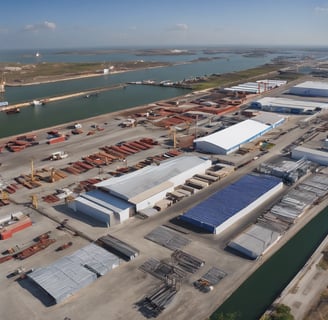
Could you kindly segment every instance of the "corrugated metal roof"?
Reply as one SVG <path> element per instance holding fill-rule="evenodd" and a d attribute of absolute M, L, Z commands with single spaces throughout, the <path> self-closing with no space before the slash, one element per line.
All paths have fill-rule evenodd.
<path fill-rule="evenodd" d="M 102 275 L 106 274 L 106 273 L 119 265 L 119 258 L 115 255 L 92 243 L 82 248 L 66 258 L 70 260 L 75 263 L 92 268 L 98 275 Z"/>
<path fill-rule="evenodd" d="M 39 268 L 27 275 L 30 278 L 53 297 L 57 303 L 62 301 L 72 295 L 80 289 L 88 285 L 97 279 L 97 275 L 103 275 L 115 267 L 119 265 L 119 258 L 106 250 L 94 244 L 89 244 L 89 245 L 77 251 L 71 255 L 64 257 L 45 267 Z"/>
<path fill-rule="evenodd" d="M 316 89 L 321 89 L 328 90 L 328 82 L 312 81 L 306 81 L 294 86 L 295 87 L 299 88 Z M 292 90 L 293 86 L 291 89 Z"/>
<path fill-rule="evenodd" d="M 104 192 L 100 190 L 93 190 L 79 196 L 110 210 L 114 212 L 119 212 L 128 208 L 132 207 L 131 203 L 128 202 L 122 199 L 116 197 L 106 192 Z"/>
<path fill-rule="evenodd" d="M 323 151 L 315 149 L 313 149 L 301 146 L 297 146 L 291 151 L 294 152 L 294 151 L 297 152 L 304 153 L 304 156 L 312 154 L 315 155 L 328 159 L 328 153 L 327 151 Z"/>
<path fill-rule="evenodd" d="M 286 107 L 292 108 L 313 109 L 318 107 L 319 108 L 328 108 L 328 104 L 319 102 L 309 101 L 296 100 L 287 98 L 271 97 L 265 97 L 256 101 L 256 102 L 264 106 Z"/>
<path fill-rule="evenodd" d="M 103 189 L 121 197 L 127 200 L 132 199 L 144 193 L 153 188 L 157 188 L 158 185 L 165 183 L 171 179 L 184 172 L 206 162 L 210 162 L 210 160 L 195 156 L 181 156 L 183 157 L 178 157 L 161 162 L 158 166 L 148 166 L 141 169 L 120 177 L 114 177 L 96 184 L 97 187 L 101 187 Z M 164 187 L 166 184 L 163 184 Z"/>
<path fill-rule="evenodd" d="M 216 193 L 201 203 L 197 205 L 185 213 L 180 219 L 212 232 L 214 232 L 215 228 L 225 222 L 241 210 L 246 207 L 274 187 L 281 183 L 281 179 L 272 176 L 260 175 L 254 175 L 250 174 L 242 177 L 242 178 Z"/>
<path fill-rule="evenodd" d="M 285 117 L 281 115 L 275 113 L 265 112 L 261 112 L 260 114 L 252 118 L 252 120 L 256 121 L 269 125 L 274 126 L 279 124 L 285 120 Z"/>
<path fill-rule="evenodd" d="M 252 259 L 257 259 L 261 255 L 280 238 L 280 234 L 277 232 L 259 225 L 255 224 L 235 238 L 227 246 L 238 251 Z"/>
<path fill-rule="evenodd" d="M 94 202 L 84 198 L 85 197 L 80 196 L 75 199 L 76 204 L 77 203 L 79 203 L 84 205 L 88 207 L 90 207 L 98 211 L 103 213 L 104 214 L 110 215 L 113 214 L 113 211 L 98 204 L 97 204 Z"/>
<path fill-rule="evenodd" d="M 174 185 L 173 183 L 169 181 L 166 181 L 162 183 L 155 186 L 150 189 L 146 190 L 130 199 L 129 200 L 131 203 L 136 204 L 157 194 L 170 188 L 174 187 Z"/>
<path fill-rule="evenodd" d="M 231 126 L 225 129 L 204 137 L 193 140 L 196 144 L 199 142 L 204 142 L 216 145 L 223 149 L 228 150 L 243 143 L 247 141 L 253 137 L 258 135 L 270 129 L 270 126 L 253 120 L 246 120 Z"/>
<path fill-rule="evenodd" d="M 65 257 L 48 266 L 38 269 L 27 275 L 50 295 L 54 298 L 54 300 L 58 303 L 64 300 L 75 293 L 80 289 L 88 285 L 97 279 L 97 275 L 80 265 L 75 264 Z"/>
<path fill-rule="evenodd" d="M 104 244 L 107 249 L 111 251 L 114 250 L 114 253 L 118 253 L 126 258 L 130 260 L 138 256 L 139 254 L 139 250 L 132 246 L 108 234 L 108 235 L 102 237 L 98 239 L 98 240 Z"/>

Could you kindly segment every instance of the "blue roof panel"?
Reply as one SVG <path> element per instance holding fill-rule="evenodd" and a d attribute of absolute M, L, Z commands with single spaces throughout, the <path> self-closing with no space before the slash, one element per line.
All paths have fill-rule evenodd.
<path fill-rule="evenodd" d="M 281 179 L 272 176 L 248 174 L 244 176 L 234 183 L 219 191 L 204 201 L 194 207 L 188 211 L 181 217 L 182 221 L 188 222 L 211 232 L 214 232 L 215 228 L 219 226 L 241 210 L 246 207 L 281 182 Z"/>

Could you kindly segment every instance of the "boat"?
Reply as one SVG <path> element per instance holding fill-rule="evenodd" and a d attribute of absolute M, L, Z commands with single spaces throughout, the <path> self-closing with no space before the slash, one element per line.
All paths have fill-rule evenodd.
<path fill-rule="evenodd" d="M 15 114 L 20 113 L 20 109 L 16 107 L 17 108 L 12 108 L 5 111 L 7 115 L 8 114 Z"/>
<path fill-rule="evenodd" d="M 45 104 L 47 102 L 44 100 L 33 100 L 30 104 L 33 106 L 40 106 Z"/>
<path fill-rule="evenodd" d="M 98 95 L 98 93 L 96 92 L 88 94 L 87 94 L 83 97 L 85 98 L 89 99 L 87 98 L 97 97 Z"/>

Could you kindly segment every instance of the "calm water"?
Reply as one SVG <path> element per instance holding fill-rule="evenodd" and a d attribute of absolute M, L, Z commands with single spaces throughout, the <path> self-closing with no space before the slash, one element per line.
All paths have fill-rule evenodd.
<path fill-rule="evenodd" d="M 113 90 L 105 92 L 101 92 L 98 97 L 87 99 L 81 97 L 55 102 L 42 106 L 21 108 L 21 113 L 9 115 L 3 112 L 0 113 L 0 137 L 3 137 L 34 130 L 48 127 L 72 121 L 89 118 L 90 117 L 112 112 L 150 103 L 154 101 L 167 99 L 188 93 L 189 91 L 181 89 L 170 88 L 154 87 L 150 91 L 148 86 L 129 86 L 125 89 Z"/>
<path fill-rule="evenodd" d="M 129 86 L 126 90 L 119 89 L 101 93 L 96 99 L 87 99 L 77 98 L 49 104 L 42 108 L 28 107 L 22 109 L 20 114 L 10 115 L 0 112 L 0 137 L 3 137 L 72 121 L 83 119 L 97 115 L 141 105 L 186 94 L 186 90 L 148 86 Z M 167 67 L 129 72 L 75 80 L 21 87 L 6 87 L 5 100 L 12 104 L 53 96 L 82 91 L 87 89 L 111 86 L 117 84 L 148 79 L 152 79 L 157 81 L 166 80 L 176 81 L 196 76 L 215 73 L 222 73 L 243 70 L 270 62 L 278 54 L 271 54 L 261 57 L 246 57 L 239 54 L 230 54 L 228 59 L 223 59 L 183 64 Z M 75 57 L 75 62 L 80 62 L 84 56 L 76 55 L 70 55 L 71 58 Z M 54 55 L 58 57 L 63 58 L 63 55 Z M 186 60 L 191 56 L 184 56 Z M 0 58 L 5 59 L 0 53 Z"/>
<path fill-rule="evenodd" d="M 304 265 L 309 258 L 323 240 L 328 235 L 328 208 L 326 208 L 300 231 L 266 262 L 247 280 L 238 289 L 217 311 L 220 313 L 230 313 L 237 312 L 239 315 L 236 320 L 258 320 L 260 317 L 292 279 Z"/>

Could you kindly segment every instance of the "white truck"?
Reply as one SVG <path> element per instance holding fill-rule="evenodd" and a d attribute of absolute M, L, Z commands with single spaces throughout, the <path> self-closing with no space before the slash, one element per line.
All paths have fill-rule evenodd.
<path fill-rule="evenodd" d="M 66 152 L 62 151 L 59 151 L 52 153 L 50 157 L 50 160 L 58 160 L 63 159 L 68 157 L 68 154 Z"/>

